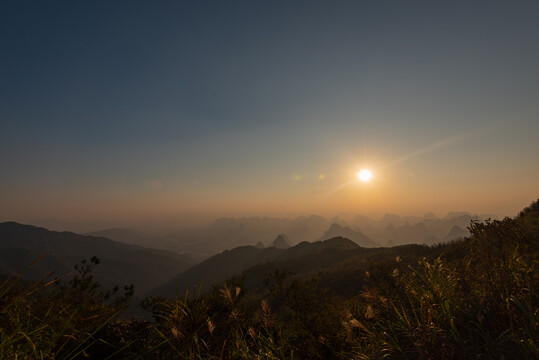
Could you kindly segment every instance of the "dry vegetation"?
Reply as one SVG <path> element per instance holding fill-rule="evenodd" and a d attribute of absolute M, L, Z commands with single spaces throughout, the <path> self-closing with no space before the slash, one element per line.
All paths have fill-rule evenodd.
<path fill-rule="evenodd" d="M 276 271 L 268 276 L 264 293 L 247 294 L 240 281 L 230 281 L 223 289 L 215 288 L 208 294 L 188 294 L 174 299 L 149 298 L 144 301 L 145 308 L 152 313 L 155 321 L 121 320 L 118 316 L 133 293 L 130 287 L 118 296 L 117 291 L 103 292 L 91 276 L 91 269 L 99 263 L 95 258 L 77 268 L 79 275 L 67 284 L 43 281 L 25 285 L 18 278 L 7 278 L 0 287 L 0 357 L 26 359 L 118 358 L 167 359 L 365 359 L 391 358 L 400 359 L 536 359 L 538 354 L 539 320 L 538 275 L 537 271 L 539 234 L 539 202 L 535 202 L 513 219 L 470 224 L 470 238 L 432 248 L 434 253 L 442 254 L 408 265 L 402 260 L 407 254 L 371 265 L 347 280 L 362 283 L 361 289 L 350 296 L 339 295 L 318 279 L 298 279 L 283 271 Z"/>

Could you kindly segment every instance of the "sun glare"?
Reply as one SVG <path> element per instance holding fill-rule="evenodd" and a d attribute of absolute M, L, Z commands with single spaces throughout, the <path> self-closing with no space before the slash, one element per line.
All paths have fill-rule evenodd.
<path fill-rule="evenodd" d="M 359 180 L 363 181 L 364 182 L 368 182 L 372 179 L 372 175 L 373 176 L 371 171 L 367 169 L 362 169 L 357 175 Z"/>

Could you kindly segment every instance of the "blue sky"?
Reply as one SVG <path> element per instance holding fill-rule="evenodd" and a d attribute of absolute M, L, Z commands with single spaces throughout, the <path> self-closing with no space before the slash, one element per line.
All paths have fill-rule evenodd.
<path fill-rule="evenodd" d="M 0 218 L 20 221 L 51 217 L 75 220 L 123 219 L 207 211 L 218 214 L 279 214 L 359 212 L 372 213 L 466 210 L 510 215 L 538 197 L 539 171 L 537 163 L 539 124 L 539 4 L 535 1 L 498 2 L 364 1 L 202 1 L 128 2 L 6 1 L 0 5 L 0 158 L 2 169 Z M 357 170 L 369 166 L 375 177 L 368 185 L 354 181 Z"/>

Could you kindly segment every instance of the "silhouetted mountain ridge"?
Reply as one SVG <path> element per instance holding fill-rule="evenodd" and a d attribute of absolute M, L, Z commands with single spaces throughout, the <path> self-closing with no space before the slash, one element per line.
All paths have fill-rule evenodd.
<path fill-rule="evenodd" d="M 286 234 L 279 234 L 273 241 L 271 245 L 271 246 L 276 248 L 279 249 L 286 249 L 290 247 L 290 240 Z"/>
<path fill-rule="evenodd" d="M 145 236 L 134 229 L 122 228 L 109 228 L 98 231 L 84 234 L 84 235 L 98 237 L 104 237 L 110 239 L 114 241 L 128 244 L 132 244 L 142 246 L 148 246 L 152 243 L 151 239 Z"/>
<path fill-rule="evenodd" d="M 96 278 L 106 284 L 134 284 L 138 293 L 145 291 L 159 283 L 163 283 L 179 272 L 184 270 L 195 262 L 187 256 L 166 251 L 146 248 L 135 245 L 130 245 L 117 242 L 101 237 L 85 236 L 69 232 L 58 232 L 32 226 L 19 224 L 14 222 L 0 223 L 0 247 L 3 253 L 10 252 L 12 257 L 2 257 L 2 269 L 9 269 L 12 274 L 18 274 L 42 254 L 46 254 L 35 266 L 34 271 L 29 275 L 36 275 L 37 269 L 44 273 L 54 271 L 56 275 L 62 276 L 73 270 L 74 265 L 85 259 L 96 256 L 101 260 L 101 264 L 95 269 Z"/>
<path fill-rule="evenodd" d="M 370 238 L 359 231 L 355 231 L 348 227 L 343 227 L 341 224 L 333 223 L 323 236 L 321 240 L 329 239 L 337 237 L 343 237 L 349 239 L 353 241 L 360 246 L 365 247 L 373 247 L 380 246 L 375 242 L 370 239 Z"/>

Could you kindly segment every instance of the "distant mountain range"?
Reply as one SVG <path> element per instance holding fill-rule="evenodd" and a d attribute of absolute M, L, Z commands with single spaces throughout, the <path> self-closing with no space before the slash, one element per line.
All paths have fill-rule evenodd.
<path fill-rule="evenodd" d="M 313 241 L 320 238 L 329 227 L 331 222 L 320 216 L 310 216 L 293 219 L 260 217 L 238 218 L 224 218 L 218 219 L 208 226 L 204 227 L 182 230 L 154 240 L 155 244 L 161 248 L 178 252 L 183 252 L 203 259 L 227 249 L 260 243 L 265 246 L 271 246 L 276 237 L 281 234 L 286 234 L 290 245 L 296 244 L 302 241 Z"/>
<path fill-rule="evenodd" d="M 483 220 L 486 218 L 464 213 L 452 213 L 453 217 L 449 214 L 441 219 L 437 218 L 434 214 L 428 213 L 423 218 L 413 217 L 402 217 L 392 214 L 387 214 L 379 220 L 374 220 L 361 216 L 357 216 L 353 222 L 353 226 L 381 246 L 391 246 L 409 244 L 426 244 L 431 245 L 437 243 L 444 242 L 469 235 L 467 228 L 472 220 Z"/>
<path fill-rule="evenodd" d="M 484 220 L 490 216 L 485 215 L 479 216 L 464 212 L 452 212 L 440 218 L 430 212 L 422 216 L 401 216 L 389 213 L 377 220 L 361 215 L 346 220 L 338 216 L 329 221 L 321 216 L 303 216 L 291 219 L 285 218 L 257 217 L 227 218 L 219 218 L 209 225 L 195 228 L 189 228 L 166 233 L 146 233 L 130 228 L 109 227 L 99 231 L 85 232 L 89 236 L 105 237 L 115 241 L 184 254 L 200 261 L 225 250 L 241 246 L 253 245 L 269 247 L 278 235 L 284 234 L 290 246 L 305 241 L 325 240 L 336 236 L 346 237 L 365 247 L 411 244 L 433 244 L 468 235 L 467 228 L 472 220 Z M 57 230 L 62 222 L 49 220 L 43 223 L 50 223 Z"/>
<path fill-rule="evenodd" d="M 349 223 L 340 218 L 334 218 L 331 222 L 319 216 L 302 217 L 291 219 L 255 217 L 247 218 L 222 218 L 217 220 L 209 226 L 200 228 L 183 230 L 170 235 L 164 240 L 166 244 L 162 248 L 200 256 L 204 258 L 226 249 L 259 243 L 265 246 L 271 246 L 273 241 L 278 235 L 283 234 L 287 236 L 289 244 L 293 245 L 303 241 L 314 241 L 318 239 L 326 239 L 338 236 L 346 237 L 365 247 L 402 245 L 407 244 L 433 244 L 468 235 L 467 228 L 472 220 L 481 220 L 486 218 L 464 213 L 455 213 L 449 214 L 443 218 L 438 218 L 431 212 L 422 217 L 403 217 L 393 214 L 387 214 L 377 221 L 364 216 L 357 216 Z"/>
<path fill-rule="evenodd" d="M 377 222 L 364 217 L 353 219 L 367 231 L 363 232 L 358 225 L 347 225 L 343 219 L 333 219 L 336 223 L 330 223 L 321 218 L 301 218 L 293 222 L 295 230 L 302 226 L 304 235 L 318 233 L 317 242 L 312 242 L 313 238 L 296 244 L 286 233 L 279 233 L 269 242 L 268 235 L 283 229 L 283 224 L 291 225 L 289 220 L 262 218 L 236 219 L 221 219 L 212 224 L 209 228 L 222 234 L 226 241 L 220 246 L 235 243 L 243 244 L 238 247 L 223 251 L 194 266 L 167 283 L 149 293 L 170 296 L 200 287 L 207 291 L 213 285 L 222 285 L 224 281 L 234 275 L 240 275 L 252 268 L 267 269 L 275 267 L 275 263 L 297 259 L 317 253 L 318 249 L 325 249 L 324 254 L 309 258 L 310 265 L 305 266 L 312 270 L 318 266 L 318 270 L 332 267 L 336 261 L 340 261 L 349 256 L 351 250 L 371 253 L 364 248 L 372 248 L 372 254 L 382 254 L 395 251 L 382 248 L 412 244 L 423 244 L 430 245 L 468 236 L 469 232 L 465 228 L 478 217 L 460 213 L 455 217 L 438 218 L 433 214 L 427 214 L 419 222 L 411 223 L 412 218 L 402 218 L 390 213 Z M 306 231 L 305 226 L 316 224 L 316 231 Z M 178 244 L 190 249 L 191 242 L 179 242 Z M 206 239 L 197 245 L 211 244 L 210 239 Z M 264 234 L 264 241 L 260 240 L 261 235 L 256 233 L 256 228 Z M 206 230 L 198 228 L 198 236 L 202 236 Z M 302 262 L 294 261 L 294 267 L 297 271 L 297 265 Z M 276 230 L 271 228 L 271 224 L 278 225 Z M 332 256 L 328 255 L 327 249 L 331 249 Z M 326 230 L 319 234 L 325 225 Z M 429 249 L 425 247 L 417 249 Z"/>
<path fill-rule="evenodd" d="M 30 264 L 43 255 L 44 256 L 23 275 L 26 279 L 36 280 L 49 271 L 54 271 L 54 276 L 64 277 L 73 272 L 73 266 L 84 260 L 96 255 L 101 261 L 100 265 L 95 268 L 95 277 L 105 285 L 128 285 L 133 283 L 137 294 L 145 292 L 159 284 L 167 281 L 196 262 L 190 257 L 172 252 L 119 243 L 103 237 L 85 236 L 69 232 L 58 232 L 32 226 L 10 222 L 0 223 L 0 272 L 7 275 L 21 275 Z"/>
<path fill-rule="evenodd" d="M 109 228 L 83 236 L 69 232 L 56 232 L 37 227 L 9 222 L 0 224 L 0 274 L 20 274 L 32 261 L 45 254 L 25 275 L 29 279 L 51 270 L 62 276 L 72 272 L 73 266 L 82 260 L 95 255 L 101 259 L 101 264 L 96 269 L 96 276 L 105 284 L 128 284 L 135 282 L 137 294 L 163 294 L 172 295 L 178 291 L 192 290 L 194 286 L 210 287 L 255 266 L 261 266 L 265 263 L 283 260 L 288 257 L 302 257 L 302 250 L 310 254 L 329 240 L 333 250 L 338 242 L 341 246 L 346 238 L 347 252 L 353 243 L 354 248 L 376 248 L 409 244 L 425 244 L 430 245 L 467 236 L 469 223 L 479 217 L 464 213 L 457 213 L 440 218 L 431 213 L 421 217 L 402 217 L 388 213 L 377 221 L 364 216 L 356 216 L 349 224 L 341 218 L 334 218 L 331 222 L 319 216 L 301 217 L 294 219 L 257 217 L 243 218 L 222 218 L 205 227 L 182 230 L 171 234 L 152 237 L 133 229 Z"/>

